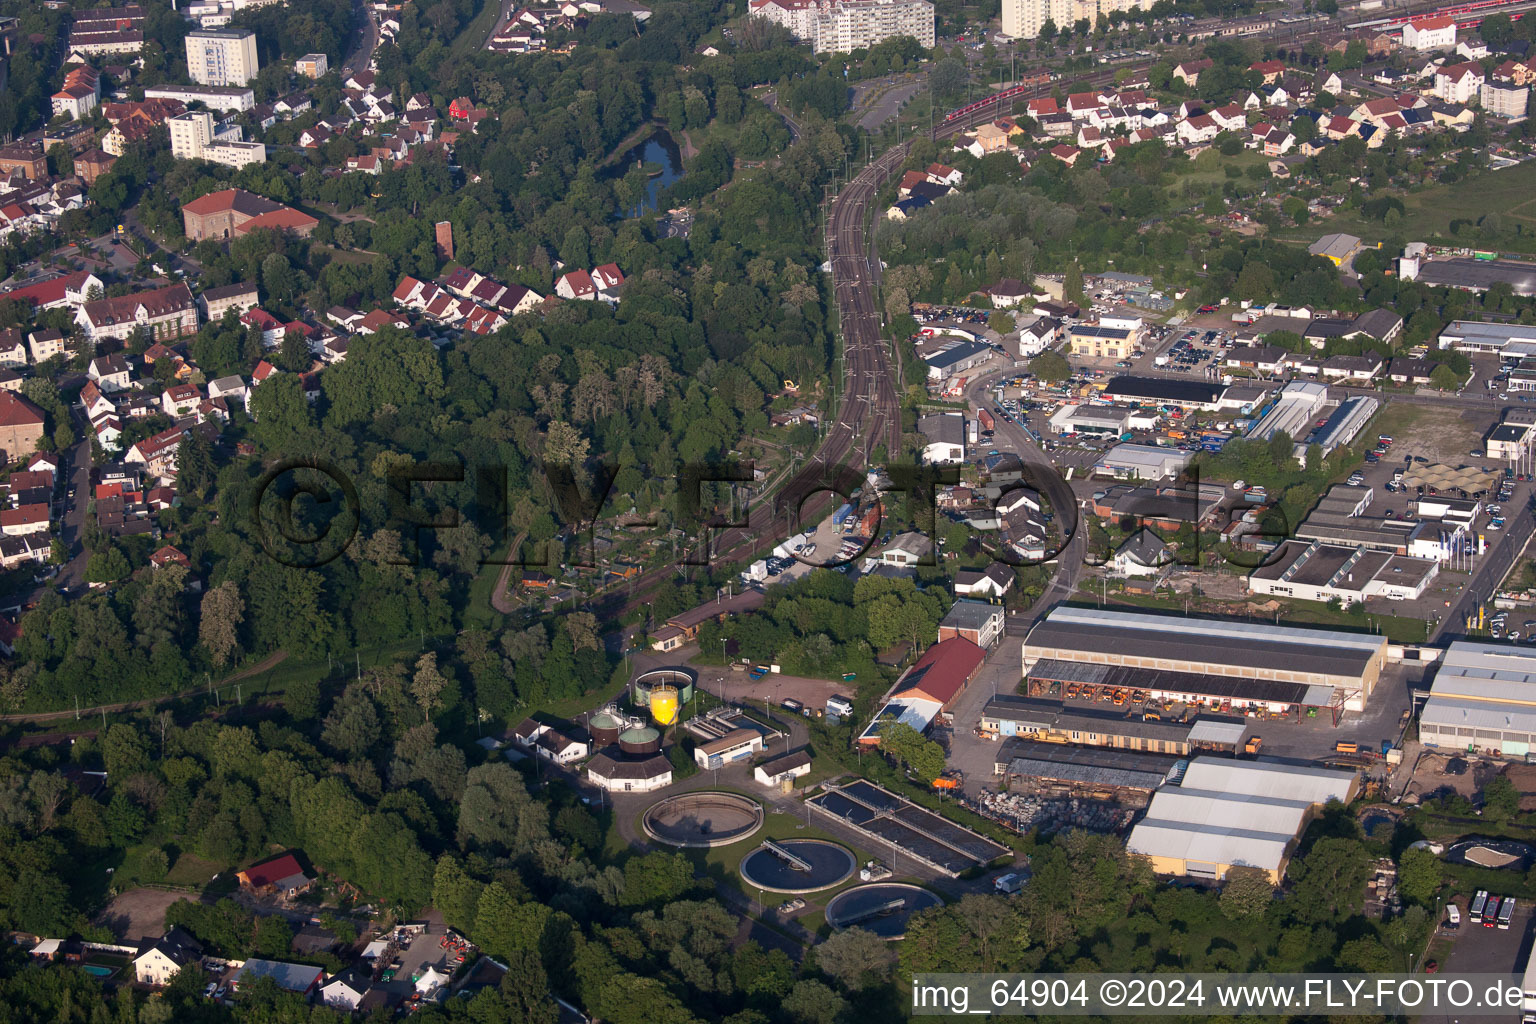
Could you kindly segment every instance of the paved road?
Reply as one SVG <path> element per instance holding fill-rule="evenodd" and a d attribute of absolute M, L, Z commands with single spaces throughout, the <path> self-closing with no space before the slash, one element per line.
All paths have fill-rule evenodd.
<path fill-rule="evenodd" d="M 359 22 L 359 30 L 356 44 L 348 53 L 342 63 L 343 75 L 352 72 L 366 70 L 380 41 L 378 27 L 371 12 L 361 0 L 354 0 L 354 16 Z"/>
<path fill-rule="evenodd" d="M 70 561 L 62 567 L 58 576 L 49 582 L 50 586 L 73 588 L 84 582 L 84 570 L 88 555 L 81 541 L 86 512 L 92 493 L 90 477 L 92 458 L 90 425 L 78 405 L 71 405 L 70 415 L 77 433 L 82 439 L 66 451 L 60 472 L 68 481 L 57 496 L 64 506 L 58 535 L 71 553 Z M 74 492 L 73 501 L 67 496 L 71 488 Z"/>
<path fill-rule="evenodd" d="M 857 127 L 869 131 L 874 131 L 886 122 L 898 115 L 902 106 L 922 89 L 926 83 L 925 79 L 895 85 L 874 97 L 856 123 Z"/>
<path fill-rule="evenodd" d="M 1491 535 L 1488 551 L 1477 562 L 1466 585 L 1431 635 L 1429 643 L 1466 635 L 1465 621 L 1484 602 L 1491 603 L 1492 596 L 1536 527 L 1532 509 L 1532 483 L 1516 484 L 1514 497 L 1503 505 L 1507 521 L 1503 531 Z"/>

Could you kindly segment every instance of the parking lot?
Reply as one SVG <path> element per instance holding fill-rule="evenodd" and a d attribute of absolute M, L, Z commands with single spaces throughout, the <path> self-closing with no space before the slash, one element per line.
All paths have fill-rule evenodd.
<path fill-rule="evenodd" d="M 1472 894 L 1464 894 L 1456 901 L 1460 906 L 1463 921 L 1455 931 L 1441 930 L 1438 938 L 1451 943 L 1450 953 L 1440 960 L 1437 971 L 1442 974 L 1499 973 L 1522 975 L 1531 949 L 1531 906 L 1519 901 L 1509 931 L 1472 924 L 1467 917 L 1467 903 Z"/>

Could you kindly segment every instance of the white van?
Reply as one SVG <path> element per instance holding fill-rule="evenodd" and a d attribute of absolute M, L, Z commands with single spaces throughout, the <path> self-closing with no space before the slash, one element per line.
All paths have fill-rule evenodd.
<path fill-rule="evenodd" d="M 1010 872 L 994 879 L 994 889 L 999 893 L 1011 895 L 1016 894 L 1021 891 L 1025 880 L 1018 874 Z"/>
<path fill-rule="evenodd" d="M 1461 914 L 1458 906 L 1454 902 L 1447 905 L 1447 914 L 1445 926 L 1446 930 L 1458 930 L 1461 920 Z"/>

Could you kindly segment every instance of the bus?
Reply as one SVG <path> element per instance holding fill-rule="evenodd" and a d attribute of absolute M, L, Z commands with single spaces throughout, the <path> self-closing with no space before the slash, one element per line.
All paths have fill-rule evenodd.
<path fill-rule="evenodd" d="M 1483 927 L 1488 928 L 1496 927 L 1500 901 L 1500 898 L 1496 896 L 1489 896 L 1488 901 L 1485 907 L 1482 922 Z"/>
<path fill-rule="evenodd" d="M 1503 930 L 1509 930 L 1511 925 L 1513 915 L 1515 908 L 1516 900 L 1512 897 L 1508 897 L 1503 900 L 1500 908 L 1497 925 L 1498 929 Z"/>
<path fill-rule="evenodd" d="M 1484 890 L 1477 890 L 1469 907 L 1469 923 L 1476 925 L 1482 922 L 1483 914 L 1488 898 L 1488 893 Z"/>

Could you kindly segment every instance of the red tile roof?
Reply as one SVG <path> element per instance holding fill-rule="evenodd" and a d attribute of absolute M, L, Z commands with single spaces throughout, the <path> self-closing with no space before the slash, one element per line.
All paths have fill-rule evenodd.
<path fill-rule="evenodd" d="M 289 208 L 280 208 L 250 219 L 234 229 L 235 235 L 244 235 L 259 229 L 283 230 L 313 229 L 318 223 L 317 219 L 300 211 Z"/>
<path fill-rule="evenodd" d="M 928 650 L 898 683 L 897 696 L 909 695 L 929 699 L 946 706 L 961 692 L 985 660 L 985 653 L 979 646 L 962 638 L 954 637 L 936 644 Z"/>
<path fill-rule="evenodd" d="M 183 205 L 181 210 L 198 215 L 206 215 L 233 210 L 254 218 L 263 214 L 283 208 L 280 204 L 244 190 L 231 188 L 207 194 Z"/>
<path fill-rule="evenodd" d="M 27 299 L 38 305 L 47 305 L 63 301 L 68 290 L 80 290 L 89 274 L 82 271 L 4 293 L 3 298 Z"/>
<path fill-rule="evenodd" d="M 238 873 L 239 877 L 247 884 L 254 888 L 262 888 L 296 875 L 302 875 L 303 871 L 296 858 L 289 853 L 279 857 L 253 866 Z"/>
<path fill-rule="evenodd" d="M 43 413 L 25 399 L 9 391 L 0 390 L 0 426 L 10 427 L 28 425 L 42 426 L 44 422 Z"/>
<path fill-rule="evenodd" d="M 45 502 L 36 504 L 24 505 L 18 508 L 0 510 L 0 528 L 47 523 L 50 517 L 49 507 Z"/>

